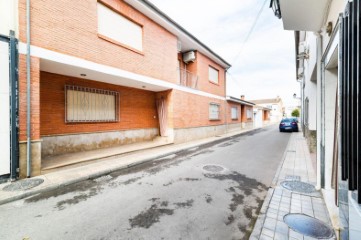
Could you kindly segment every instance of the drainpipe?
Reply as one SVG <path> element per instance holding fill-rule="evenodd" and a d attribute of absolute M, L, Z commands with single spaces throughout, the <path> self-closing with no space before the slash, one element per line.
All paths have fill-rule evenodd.
<path fill-rule="evenodd" d="M 27 177 L 30 177 L 31 173 L 31 95 L 31 69 L 30 65 L 31 61 L 30 52 L 30 0 L 26 0 L 26 10 L 27 32 L 27 49 L 26 62 L 27 70 L 26 68 L 27 76 Z"/>
<path fill-rule="evenodd" d="M 323 178 L 322 171 L 322 163 L 321 165 L 323 155 L 322 152 L 322 146 L 323 142 L 322 137 L 322 121 L 323 113 L 322 115 L 323 107 L 322 86 L 322 68 L 321 64 L 322 52 L 322 35 L 318 32 L 314 32 L 314 33 L 317 37 L 317 48 L 316 46 L 317 52 L 317 96 L 317 101 L 316 110 L 317 108 L 316 117 L 317 141 L 317 171 L 316 169 L 317 175 L 317 183 L 316 188 L 319 189 L 322 187 L 321 180 Z"/>
<path fill-rule="evenodd" d="M 228 127 L 227 112 L 227 104 L 228 106 L 227 97 L 227 92 L 226 87 L 227 89 L 226 80 L 226 75 L 229 68 L 226 68 L 224 72 L 224 87 L 225 103 L 225 129 L 226 127 L 225 131 L 227 135 L 228 131 Z"/>

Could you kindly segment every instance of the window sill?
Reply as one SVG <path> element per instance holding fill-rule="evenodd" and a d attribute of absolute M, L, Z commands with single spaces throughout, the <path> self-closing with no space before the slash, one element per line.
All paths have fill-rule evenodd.
<path fill-rule="evenodd" d="M 222 119 L 209 119 L 209 121 L 220 121 Z"/>
<path fill-rule="evenodd" d="M 220 84 L 212 81 L 210 80 L 209 79 L 209 83 L 214 84 L 212 85 L 220 86 Z"/>
<path fill-rule="evenodd" d="M 98 37 L 106 41 L 119 46 L 126 49 L 141 55 L 144 56 L 144 52 L 133 48 L 131 47 L 121 43 L 108 37 L 98 33 Z"/>

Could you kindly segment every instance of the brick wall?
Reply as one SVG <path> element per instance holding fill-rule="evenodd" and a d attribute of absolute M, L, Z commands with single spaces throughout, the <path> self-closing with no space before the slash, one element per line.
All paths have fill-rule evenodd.
<path fill-rule="evenodd" d="M 39 71 L 40 67 L 40 63 L 38 58 L 32 57 L 31 60 L 31 140 L 40 140 L 40 94 L 39 90 L 40 80 Z M 21 54 L 19 56 L 19 141 L 25 141 L 27 138 L 27 86 L 26 63 L 26 56 Z"/>
<path fill-rule="evenodd" d="M 199 76 L 198 83 L 198 90 L 208 92 L 220 96 L 225 96 L 225 70 L 219 65 L 204 55 L 197 51 L 195 51 L 196 56 L 196 60 L 194 62 L 190 62 L 186 65 L 182 60 L 182 54 L 178 54 L 178 58 L 181 62 L 181 68 L 185 69 L 190 72 Z M 211 66 L 219 71 L 219 84 L 216 84 L 209 81 L 209 66 Z"/>
<path fill-rule="evenodd" d="M 225 96 L 225 72 L 223 68 L 205 56 L 199 52 L 198 51 L 196 55 L 197 59 L 197 73 L 199 76 L 198 86 L 200 90 L 214 94 L 220 96 Z M 209 81 L 209 66 L 211 66 L 219 71 L 219 84 L 216 84 Z"/>
<path fill-rule="evenodd" d="M 98 37 L 97 26 L 97 0 L 91 0 L 75 1 L 67 0 L 31 0 L 31 30 L 32 40 L 31 44 L 37 46 L 52 50 L 102 64 L 109 65 L 118 68 L 171 82 L 177 82 L 177 69 L 178 65 L 177 56 L 177 38 L 169 32 L 127 4 L 120 0 L 104 0 L 105 3 L 125 16 L 133 20 L 143 26 L 143 54 L 137 53 L 124 47 L 117 45 Z M 20 41 L 26 42 L 26 0 L 19 0 L 19 33 Z"/>
<path fill-rule="evenodd" d="M 241 113 L 242 115 L 241 109 L 241 105 L 236 103 L 227 102 L 227 123 L 233 124 L 234 123 L 241 123 L 242 118 Z M 236 107 L 238 112 L 237 111 L 238 115 L 238 118 L 236 119 L 232 119 L 231 111 L 232 107 Z"/>
<path fill-rule="evenodd" d="M 253 120 L 253 107 L 245 105 L 241 105 L 242 110 L 241 108 L 242 113 L 241 114 L 242 122 L 252 122 Z M 252 112 L 252 118 L 247 118 L 247 110 L 251 110 Z"/>
<path fill-rule="evenodd" d="M 131 129 L 146 128 L 159 128 L 158 119 L 156 110 L 155 99 L 156 94 L 153 92 L 130 88 L 104 83 L 44 72 L 40 72 L 40 99 L 41 103 L 40 114 L 40 122 L 41 126 L 40 135 L 51 135 L 75 133 L 105 131 Z M 73 85 L 117 91 L 120 93 L 120 121 L 113 123 L 65 123 L 65 96 L 64 85 Z"/>
<path fill-rule="evenodd" d="M 220 125 L 225 123 L 224 118 L 225 118 L 224 113 L 225 104 L 226 102 L 222 100 L 205 97 L 197 95 L 176 90 L 173 90 L 173 108 L 174 128 L 184 128 L 195 127 L 216 125 Z M 216 103 L 220 105 L 220 120 L 209 120 L 209 103 Z"/>

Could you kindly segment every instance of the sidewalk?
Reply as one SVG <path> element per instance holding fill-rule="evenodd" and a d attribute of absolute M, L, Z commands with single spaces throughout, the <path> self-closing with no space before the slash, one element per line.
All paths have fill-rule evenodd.
<path fill-rule="evenodd" d="M 309 192 L 294 191 L 288 190 L 281 185 L 283 181 L 292 181 L 296 182 L 300 181 L 308 183 L 316 186 L 316 175 L 306 141 L 301 132 L 298 133 L 293 133 L 290 140 L 284 155 L 283 160 L 274 179 L 271 187 L 261 209 L 260 213 L 250 239 L 260 239 L 264 240 L 273 239 L 277 240 L 290 239 L 300 240 L 317 239 L 302 234 L 291 229 L 284 221 L 284 216 L 290 213 L 298 213 L 310 216 L 316 218 L 331 227 L 332 225 L 322 196 L 319 191 Z M 331 239 L 337 239 L 334 235 Z M 307 224 L 299 222 L 304 226 Z M 310 226 L 314 228 L 315 226 Z"/>
<path fill-rule="evenodd" d="M 153 160 L 154 159 L 161 158 L 183 150 L 189 149 L 215 141 L 238 135 L 241 135 L 251 131 L 255 131 L 260 128 L 237 131 L 234 131 L 218 136 L 202 139 L 180 144 L 172 144 L 143 150 L 135 151 L 111 157 L 103 158 L 89 162 L 80 163 L 75 165 L 61 168 L 30 179 L 34 180 L 43 181 L 40 185 L 26 190 L 10 191 L 3 191 L 4 188 L 11 184 L 10 182 L 0 184 L 0 205 L 3 204 L 25 198 L 38 193 L 49 191 L 81 181 L 102 176 L 118 170 L 124 169 Z M 26 185 L 23 179 L 15 182 Z"/>

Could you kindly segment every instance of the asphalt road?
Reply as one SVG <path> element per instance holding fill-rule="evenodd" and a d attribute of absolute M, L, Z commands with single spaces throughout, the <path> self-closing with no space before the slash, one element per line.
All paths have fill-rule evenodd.
<path fill-rule="evenodd" d="M 279 133 L 277 128 L 273 126 L 224 140 L 218 141 L 152 161 L 127 170 L 119 171 L 103 177 L 78 183 L 59 190 L 41 194 L 23 200 L 0 206 L 0 239 L 151 239 L 247 239 L 252 229 L 265 196 L 280 163 L 291 133 Z"/>

